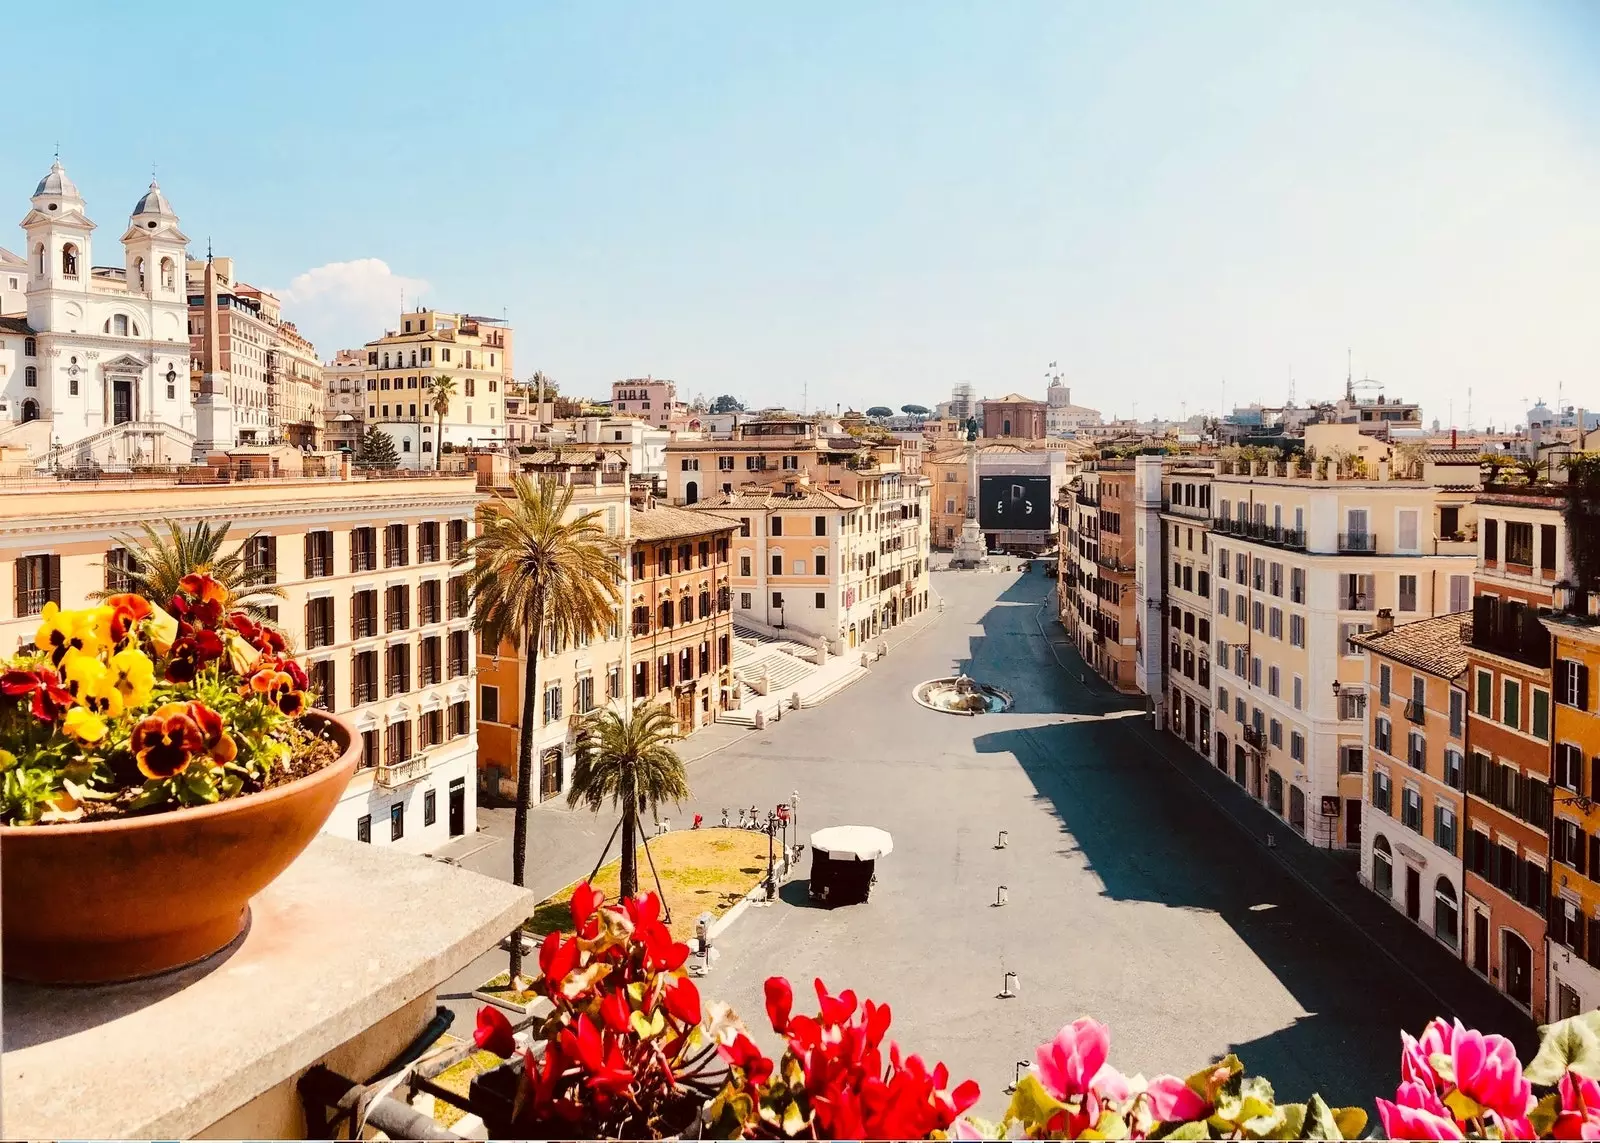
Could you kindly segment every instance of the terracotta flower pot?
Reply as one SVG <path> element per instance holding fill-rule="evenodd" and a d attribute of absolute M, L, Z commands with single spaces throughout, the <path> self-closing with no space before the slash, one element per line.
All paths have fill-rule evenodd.
<path fill-rule="evenodd" d="M 327 821 L 354 772 L 361 753 L 360 740 L 340 718 L 311 711 L 307 723 L 325 722 L 330 735 L 345 748 L 337 761 L 304 778 L 270 790 L 199 807 L 93 823 L 0 828 L 0 902 L 3 906 L 3 969 L 5 976 L 47 984 L 87 984 L 129 980 L 192 964 L 222 949 L 245 929 L 249 899 L 277 878 L 302 852 Z"/>

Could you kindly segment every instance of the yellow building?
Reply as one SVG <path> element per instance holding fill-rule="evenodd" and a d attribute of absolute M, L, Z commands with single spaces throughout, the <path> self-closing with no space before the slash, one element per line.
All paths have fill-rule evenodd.
<path fill-rule="evenodd" d="M 1380 611 L 1388 611 L 1396 624 L 1469 609 L 1476 554 L 1476 458 L 1448 463 L 1394 456 L 1389 446 L 1344 425 L 1312 425 L 1306 429 L 1307 458 L 1276 460 L 1221 459 L 1213 487 L 1214 736 L 1235 780 L 1316 845 L 1353 848 L 1360 845 L 1368 689 L 1364 656 L 1351 637 L 1374 629 Z"/>
<path fill-rule="evenodd" d="M 1552 763 L 1553 814 L 1551 843 L 1552 873 L 1547 944 L 1548 1019 L 1555 1020 L 1600 1007 L 1600 688 L 1600 592 L 1576 593 L 1570 590 L 1556 601 L 1566 607 L 1544 621 L 1554 636 L 1554 749 Z"/>
<path fill-rule="evenodd" d="M 348 720 L 364 741 L 365 757 L 325 829 L 342 836 L 423 853 L 476 828 L 476 732 L 465 577 L 451 565 L 472 535 L 479 492 L 473 478 L 254 477 L 248 481 L 193 483 L 214 471 L 200 467 L 187 477 L 12 485 L 0 499 L 0 602 L 0 647 L 32 643 L 44 603 L 85 607 L 91 592 L 127 586 L 116 537 L 138 534 L 141 522 L 231 525 L 232 543 L 249 538 L 247 561 L 270 570 L 284 597 L 272 611 L 305 665 L 320 706 Z"/>

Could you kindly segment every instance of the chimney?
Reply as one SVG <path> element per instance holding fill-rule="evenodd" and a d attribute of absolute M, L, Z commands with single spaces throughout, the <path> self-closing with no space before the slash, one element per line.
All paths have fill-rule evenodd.
<path fill-rule="evenodd" d="M 214 392 L 214 376 L 220 360 L 220 342 L 218 329 L 217 285 L 215 264 L 208 255 L 204 276 L 205 329 L 202 363 L 201 394 L 210 394 Z"/>
<path fill-rule="evenodd" d="M 1391 609 L 1385 608 L 1377 611 L 1374 629 L 1374 633 L 1378 635 L 1384 635 L 1392 632 L 1394 625 L 1393 613 Z"/>
<path fill-rule="evenodd" d="M 1457 446 L 1457 430 L 1452 427 L 1451 438 L 1451 447 L 1453 451 Z"/>

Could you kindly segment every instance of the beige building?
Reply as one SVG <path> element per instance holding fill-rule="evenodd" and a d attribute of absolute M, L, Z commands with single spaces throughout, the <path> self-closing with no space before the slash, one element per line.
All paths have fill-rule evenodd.
<path fill-rule="evenodd" d="M 208 326 L 215 325 L 217 360 L 209 365 L 213 383 L 232 405 L 235 440 L 214 442 L 220 447 L 242 444 L 290 444 L 297 448 L 316 449 L 320 443 L 323 414 L 322 367 L 313 347 L 283 315 L 278 297 L 269 291 L 238 280 L 231 257 L 187 261 L 186 273 L 189 304 L 188 328 L 192 360 L 191 387 L 198 395 L 207 369 L 205 361 Z M 208 312 L 206 281 L 208 267 L 215 277 L 214 312 Z"/>
<path fill-rule="evenodd" d="M 1138 579 L 1147 596 L 1156 601 L 1153 617 L 1159 626 L 1155 640 L 1147 640 L 1156 663 L 1146 663 L 1146 668 L 1165 666 L 1149 673 L 1164 679 L 1164 685 L 1150 690 L 1169 730 L 1207 759 L 1213 756 L 1212 719 L 1212 642 L 1213 608 L 1211 537 L 1213 462 L 1196 457 L 1178 457 L 1160 465 L 1160 498 L 1157 543 L 1149 550 L 1160 550 L 1160 559 L 1151 577 L 1141 566 Z"/>
<path fill-rule="evenodd" d="M 768 583 L 775 552 L 769 535 L 740 536 L 752 561 L 752 574 L 741 577 L 737 562 L 734 571 L 736 598 L 750 595 L 750 607 L 736 607 L 739 620 L 767 627 L 793 629 L 828 641 L 830 649 L 850 646 L 922 610 L 927 605 L 931 481 L 903 474 L 899 441 L 825 435 L 815 423 L 797 420 L 756 420 L 737 425 L 730 440 L 677 439 L 665 448 L 668 495 L 675 504 L 707 503 L 720 513 L 744 516 L 734 509 L 748 497 L 805 498 L 824 515 L 857 512 L 847 557 L 842 548 L 795 554 L 787 544 L 778 545 L 786 562 L 777 582 L 794 578 L 796 561 L 806 556 L 809 570 L 792 584 Z M 815 556 L 827 556 L 826 582 L 817 579 Z"/>
<path fill-rule="evenodd" d="M 378 426 L 393 439 L 402 469 L 434 468 L 440 451 L 500 446 L 506 442 L 505 397 L 513 377 L 513 330 L 498 319 L 430 310 L 401 313 L 397 326 L 365 345 L 366 365 L 360 375 L 366 398 L 365 427 Z M 455 382 L 455 391 L 441 422 L 433 407 L 429 386 L 436 375 L 446 375 Z"/>
<path fill-rule="evenodd" d="M 367 351 L 363 349 L 338 350 L 333 359 L 322 367 L 324 402 L 323 418 L 324 426 L 323 447 L 329 451 L 356 451 L 364 430 L 366 403 L 364 375 L 367 361 Z"/>
<path fill-rule="evenodd" d="M 658 428 L 665 427 L 676 418 L 682 420 L 687 407 L 676 399 L 676 385 L 673 381 L 646 377 L 613 382 L 611 407 L 613 415 L 636 417 Z"/>
<path fill-rule="evenodd" d="M 1379 610 L 1388 610 L 1399 624 L 1469 608 L 1474 560 L 1476 463 L 1397 458 L 1386 445 L 1351 426 L 1313 425 L 1306 430 L 1307 459 L 1266 461 L 1222 460 L 1213 484 L 1214 726 L 1216 761 L 1228 758 L 1231 776 L 1316 845 L 1355 848 L 1360 842 L 1367 720 L 1367 673 L 1363 653 L 1351 637 L 1375 629 Z"/>
<path fill-rule="evenodd" d="M 271 569 L 285 595 L 274 616 L 309 672 L 319 706 L 348 719 L 365 744 L 361 767 L 325 828 L 338 835 L 422 853 L 476 829 L 476 724 L 472 700 L 473 672 L 464 578 L 450 566 L 472 534 L 480 494 L 473 478 L 441 476 L 424 479 L 286 478 L 257 477 L 246 482 L 182 483 L 170 479 L 12 486 L 0 501 L 0 601 L 0 646 L 31 643 L 45 602 L 81 608 L 92 591 L 122 586 L 116 537 L 137 534 L 141 522 L 232 524 L 231 537 L 248 541 L 248 562 Z"/>

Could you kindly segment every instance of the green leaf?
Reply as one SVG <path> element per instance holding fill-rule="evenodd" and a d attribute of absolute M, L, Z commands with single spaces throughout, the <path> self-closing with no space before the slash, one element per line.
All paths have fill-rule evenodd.
<path fill-rule="evenodd" d="M 1211 1138 L 1206 1123 L 1199 1121 L 1192 1121 L 1181 1124 L 1160 1138 L 1169 1140 L 1203 1140 Z"/>
<path fill-rule="evenodd" d="M 1058 1112 L 1064 1110 L 1065 1106 L 1046 1091 L 1035 1074 L 1028 1073 L 1020 1080 L 1012 1097 L 1004 1118 L 1018 1120 L 1029 1128 L 1042 1127 Z"/>
<path fill-rule="evenodd" d="M 1319 1094 L 1313 1094 L 1305 1105 L 1303 1138 L 1321 1140 L 1337 1140 L 1345 1138 L 1333 1112 Z"/>
<path fill-rule="evenodd" d="M 1317 1137 L 1306 1133 L 1307 1123 L 1307 1105 L 1290 1102 L 1277 1108 L 1282 1117 L 1282 1122 L 1266 1137 L 1277 1140 L 1291 1140 Z"/>
<path fill-rule="evenodd" d="M 1539 1101 L 1528 1117 L 1537 1138 L 1547 1138 L 1560 1110 L 1558 1093 L 1552 1092 Z"/>
<path fill-rule="evenodd" d="M 1215 1104 L 1219 1092 L 1237 1079 L 1243 1073 L 1243 1065 L 1236 1056 L 1230 1053 L 1220 1060 L 1193 1074 L 1185 1080 L 1186 1086 L 1206 1100 L 1208 1104 Z"/>
<path fill-rule="evenodd" d="M 782 1126 L 786 1135 L 794 1137 L 804 1130 L 807 1125 L 807 1119 L 796 1101 L 790 1100 L 784 1111 L 782 1119 Z"/>
<path fill-rule="evenodd" d="M 1120 1140 L 1127 1139 L 1131 1133 L 1124 1118 L 1109 1108 L 1103 1112 L 1095 1127 L 1085 1130 L 1079 1138 L 1097 1140 Z"/>
<path fill-rule="evenodd" d="M 1484 1109 L 1473 1099 L 1457 1089 L 1453 1089 L 1442 1098 L 1444 1103 L 1459 1122 L 1480 1117 Z"/>
<path fill-rule="evenodd" d="M 1554 1086 L 1568 1069 L 1586 1078 L 1600 1079 L 1600 1011 L 1592 1011 L 1541 1027 L 1541 1043 L 1535 1058 L 1527 1066 L 1524 1073 L 1529 1082 L 1541 1086 Z"/>
<path fill-rule="evenodd" d="M 1364 1109 L 1357 1107 L 1346 1107 L 1333 1110 L 1333 1116 L 1342 1138 L 1349 1140 L 1359 1139 L 1368 1123 L 1368 1115 Z"/>

